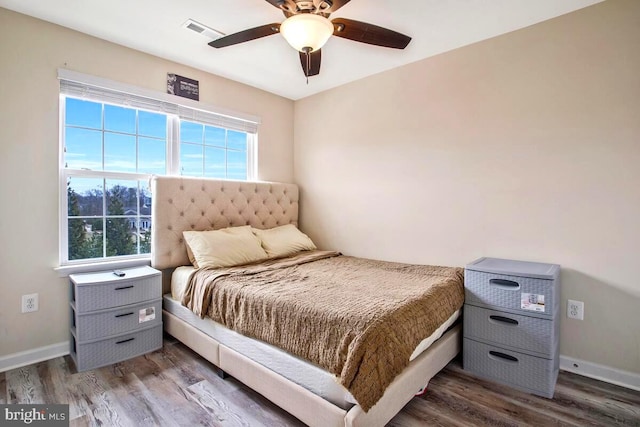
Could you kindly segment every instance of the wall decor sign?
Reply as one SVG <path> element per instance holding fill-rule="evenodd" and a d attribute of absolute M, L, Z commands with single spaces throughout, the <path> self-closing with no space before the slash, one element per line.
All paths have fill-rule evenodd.
<path fill-rule="evenodd" d="M 167 93 L 199 101 L 199 81 L 191 79 L 171 73 L 167 73 Z"/>

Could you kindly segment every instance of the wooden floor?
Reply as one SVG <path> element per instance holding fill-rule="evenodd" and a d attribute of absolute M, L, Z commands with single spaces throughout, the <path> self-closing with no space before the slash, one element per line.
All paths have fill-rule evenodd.
<path fill-rule="evenodd" d="M 174 339 L 165 336 L 165 348 L 153 353 L 107 367 L 78 374 L 69 355 L 0 374 L 0 403 L 70 403 L 71 426 L 299 426 L 303 424 L 232 378 L 220 380 L 214 367 Z M 515 391 L 509 388 L 476 379 L 462 370 L 458 361 L 454 361 L 431 381 L 428 392 L 424 396 L 413 398 L 388 426 L 553 426 L 612 426 L 617 425 L 640 426 L 640 392 L 630 390 L 564 372 L 560 373 L 554 399 L 550 400 Z"/>

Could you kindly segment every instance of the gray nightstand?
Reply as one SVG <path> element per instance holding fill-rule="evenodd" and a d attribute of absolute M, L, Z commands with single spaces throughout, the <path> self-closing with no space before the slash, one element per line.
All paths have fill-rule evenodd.
<path fill-rule="evenodd" d="M 559 368 L 559 304 L 560 296 L 559 265 L 490 258 L 482 258 L 465 266 L 465 290 L 463 356 L 464 369 L 483 378 L 494 380 L 518 389 L 549 398 L 553 396 Z"/>
<path fill-rule="evenodd" d="M 111 270 L 99 272 L 70 275 L 70 291 L 71 325 L 70 352 L 78 371 L 85 371 L 125 360 L 158 349 L 162 347 L 162 287 L 160 271 L 145 266 L 120 270 L 126 274 L 121 277 L 115 276 Z"/>

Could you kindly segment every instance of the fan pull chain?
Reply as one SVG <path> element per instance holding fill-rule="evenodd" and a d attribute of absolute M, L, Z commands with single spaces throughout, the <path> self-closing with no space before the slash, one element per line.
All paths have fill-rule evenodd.
<path fill-rule="evenodd" d="M 311 47 L 305 47 L 301 50 L 305 53 L 306 57 L 306 65 L 305 70 L 306 82 L 307 86 L 309 82 L 309 77 L 311 65 L 311 56 L 310 56 L 312 49 Z"/>

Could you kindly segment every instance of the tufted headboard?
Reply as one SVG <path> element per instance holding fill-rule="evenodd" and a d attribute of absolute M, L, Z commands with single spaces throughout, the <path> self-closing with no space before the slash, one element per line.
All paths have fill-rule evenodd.
<path fill-rule="evenodd" d="M 182 232 L 186 230 L 211 230 L 234 226 L 250 225 L 256 228 L 266 229 L 288 224 L 298 225 L 298 188 L 295 184 L 260 182 L 231 181 L 201 178 L 169 177 L 152 177 L 151 190 L 153 195 L 152 218 L 151 263 L 154 268 L 165 269 L 190 264 L 183 240 Z"/>

